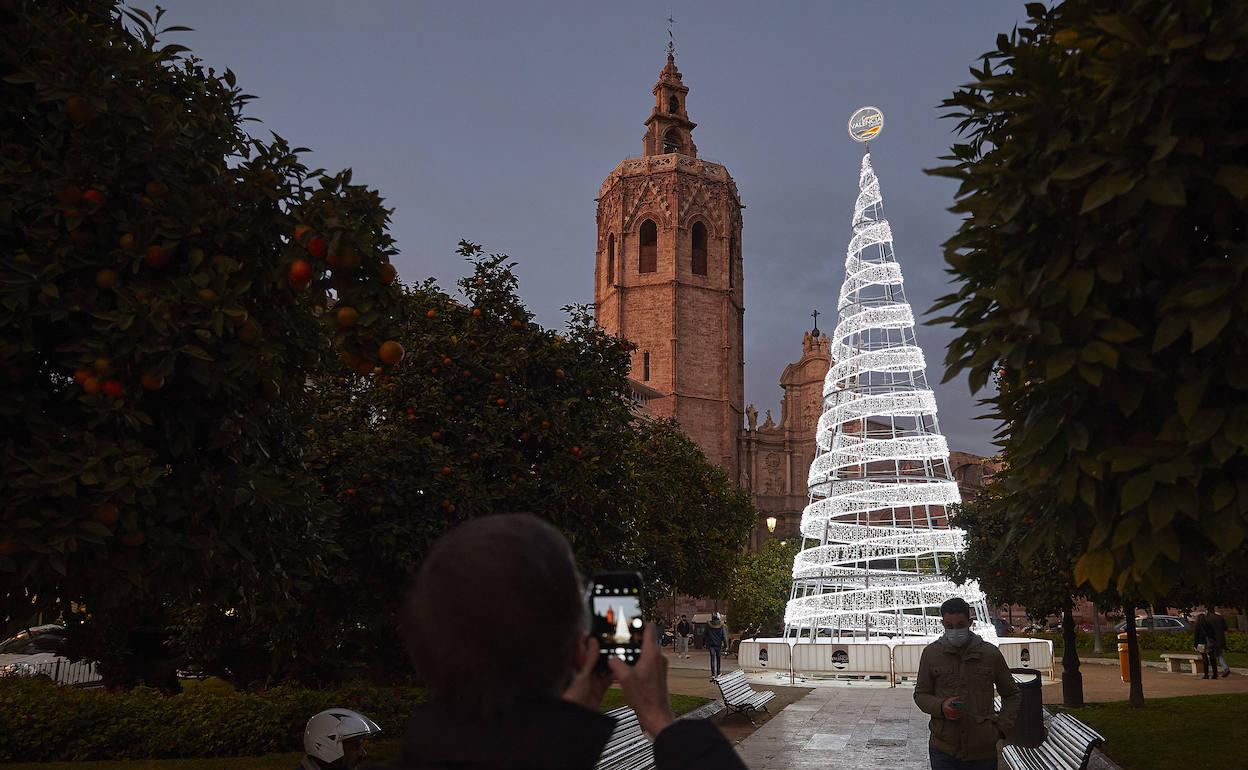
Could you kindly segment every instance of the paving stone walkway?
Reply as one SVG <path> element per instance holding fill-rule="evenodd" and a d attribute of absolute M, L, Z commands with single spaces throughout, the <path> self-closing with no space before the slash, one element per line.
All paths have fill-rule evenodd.
<path fill-rule="evenodd" d="M 927 717 L 914 706 L 912 688 L 863 685 L 840 687 L 820 687 L 786 708 L 736 747 L 751 770 L 895 770 L 928 770 L 927 741 Z"/>

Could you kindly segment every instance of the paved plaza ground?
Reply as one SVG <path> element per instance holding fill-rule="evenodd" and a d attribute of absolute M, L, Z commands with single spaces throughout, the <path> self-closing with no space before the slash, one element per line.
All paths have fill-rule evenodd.
<path fill-rule="evenodd" d="M 927 770 L 927 717 L 913 703 L 913 687 L 904 683 L 895 688 L 883 683 L 844 682 L 835 684 L 810 682 L 792 688 L 775 674 L 751 677 L 754 688 L 771 690 L 778 695 L 769 706 L 771 713 L 756 715 L 753 726 L 745 716 L 724 713 L 714 717 L 752 770 L 801 770 L 805 768 L 837 768 L 841 770 Z M 1248 692 L 1248 670 L 1239 669 L 1229 678 L 1210 681 L 1148 667 L 1144 671 L 1145 696 L 1151 698 L 1218 693 Z M 694 650 L 688 660 L 669 654 L 669 684 L 673 692 L 719 699 L 719 691 L 709 679 L 708 653 Z M 1117 665 L 1085 662 L 1083 666 L 1085 700 L 1089 702 L 1120 701 L 1128 697 L 1128 686 L 1121 682 Z M 1061 682 L 1053 681 L 1043 688 L 1046 704 L 1061 704 Z M 1092 770 L 1115 767 L 1098 755 L 1091 766 Z M 736 670 L 735 658 L 724 659 L 722 671 Z"/>

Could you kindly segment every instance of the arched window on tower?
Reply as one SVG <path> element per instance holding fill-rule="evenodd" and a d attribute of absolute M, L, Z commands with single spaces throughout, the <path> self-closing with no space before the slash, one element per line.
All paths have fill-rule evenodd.
<path fill-rule="evenodd" d="M 609 286 L 615 284 L 615 240 L 613 234 L 609 234 L 607 245 L 607 282 Z"/>
<path fill-rule="evenodd" d="M 699 221 L 694 223 L 691 233 L 691 265 L 693 274 L 707 276 L 707 231 L 705 225 Z"/>
<path fill-rule="evenodd" d="M 736 240 L 735 235 L 731 235 L 729 240 L 728 259 L 728 284 L 730 288 L 735 287 L 735 273 L 736 251 Z"/>
<path fill-rule="evenodd" d="M 652 273 L 657 271 L 657 227 L 653 220 L 647 219 L 642 223 L 639 233 L 639 248 L 638 273 Z"/>
<path fill-rule="evenodd" d="M 679 114 L 679 101 L 677 96 L 673 95 L 669 97 L 668 106 L 668 112 L 671 114 Z"/>
<path fill-rule="evenodd" d="M 663 140 L 663 153 L 676 153 L 680 151 L 681 147 L 681 137 L 679 131 L 674 128 L 668 130 L 665 134 Z"/>

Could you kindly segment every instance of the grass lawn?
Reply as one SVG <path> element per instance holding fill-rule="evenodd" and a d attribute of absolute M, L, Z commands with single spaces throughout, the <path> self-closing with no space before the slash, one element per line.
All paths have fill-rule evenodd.
<path fill-rule="evenodd" d="M 1229 666 L 1238 668 L 1248 667 L 1248 653 L 1236 652 L 1226 652 L 1225 656 Z M 1177 652 L 1195 654 L 1194 651 L 1141 650 L 1141 660 L 1147 661 L 1161 662 L 1161 654 L 1167 654 Z M 1079 654 L 1081 659 L 1094 657 L 1103 658 L 1118 659 L 1118 654 L 1116 650 L 1108 650 L 1100 654 L 1096 654 L 1089 650 L 1080 649 Z M 1059 647 L 1054 647 L 1054 659 L 1060 662 L 1063 649 Z"/>
<path fill-rule="evenodd" d="M 9 763 L 3 765 L 4 770 L 217 770 L 226 766 L 232 770 L 291 770 L 297 766 L 303 755 L 298 752 L 289 752 L 247 757 L 220 757 L 195 759 L 128 760 L 79 762 Z M 401 743 L 397 738 L 372 742 L 368 745 L 369 761 L 385 761 L 397 756 Z M 709 702 L 706 698 L 687 695 L 671 695 L 670 699 L 673 710 L 679 716 Z M 613 687 L 607 691 L 603 704 L 604 712 L 625 705 L 621 689 Z"/>
<path fill-rule="evenodd" d="M 1248 714 L 1248 694 L 1218 694 L 1146 700 L 1144 709 L 1133 709 L 1124 701 L 1090 705 L 1071 712 L 1106 737 L 1105 753 L 1126 770 L 1168 770 L 1173 767 L 1188 770 L 1225 770 L 1242 767 L 1248 752 L 1248 732 L 1243 729 L 1244 714 Z"/>

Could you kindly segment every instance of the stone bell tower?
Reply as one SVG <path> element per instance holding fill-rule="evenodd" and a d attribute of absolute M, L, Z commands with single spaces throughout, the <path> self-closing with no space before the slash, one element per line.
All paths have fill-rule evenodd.
<path fill-rule="evenodd" d="M 636 344 L 630 377 L 647 388 L 652 416 L 673 418 L 734 481 L 738 478 L 737 436 L 742 424 L 744 387 L 742 258 L 741 253 L 742 206 L 734 181 L 724 166 L 698 158 L 686 105 L 689 90 L 675 64 L 674 52 L 670 50 L 653 90 L 654 108 L 644 123 L 643 156 L 622 160 L 604 180 L 598 196 L 595 280 L 595 313 L 599 326 Z"/>

